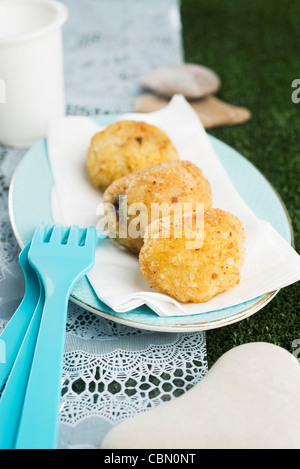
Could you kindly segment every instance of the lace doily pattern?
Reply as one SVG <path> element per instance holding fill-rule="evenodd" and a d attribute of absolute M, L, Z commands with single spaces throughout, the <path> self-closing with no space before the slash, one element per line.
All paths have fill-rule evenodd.
<path fill-rule="evenodd" d="M 207 371 L 205 352 L 205 342 L 203 334 L 196 333 L 190 334 L 178 334 L 172 335 L 171 343 L 164 343 L 164 338 L 162 333 L 161 343 L 151 343 L 154 334 L 150 333 L 148 337 L 149 344 L 144 350 L 127 350 L 128 346 L 133 348 L 135 343 L 121 342 L 118 347 L 107 353 L 92 354 L 81 350 L 71 351 L 65 354 L 62 390 L 62 400 L 60 420 L 69 425 L 75 425 L 81 420 L 90 416 L 102 417 L 111 423 L 115 424 L 138 413 L 154 408 L 181 395 L 197 383 Z M 131 330 L 128 328 L 128 338 Z M 169 333 L 166 338 L 170 340 Z"/>
<path fill-rule="evenodd" d="M 125 325 L 104 319 L 100 316 L 90 312 L 75 304 L 71 306 L 71 311 L 68 316 L 67 331 L 71 336 L 75 336 L 82 339 L 88 340 L 101 339 L 102 343 L 106 340 L 108 341 L 114 338 L 133 337 L 151 333 L 150 331 L 142 330 L 126 326 Z"/>

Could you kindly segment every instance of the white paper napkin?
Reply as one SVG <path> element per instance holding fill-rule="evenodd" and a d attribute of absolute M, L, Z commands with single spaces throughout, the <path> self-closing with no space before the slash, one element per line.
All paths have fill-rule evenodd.
<path fill-rule="evenodd" d="M 199 166 L 211 185 L 214 207 L 229 211 L 237 216 L 242 222 L 245 228 L 247 252 L 240 283 L 231 290 L 217 296 L 208 302 L 196 304 L 182 304 L 170 297 L 153 290 L 141 275 L 137 256 L 119 247 L 112 240 L 105 240 L 98 245 L 96 252 L 95 266 L 88 275 L 91 284 L 99 298 L 116 312 L 126 312 L 145 304 L 161 316 L 173 316 L 197 314 L 233 306 L 286 286 L 300 280 L 300 257 L 296 252 L 275 230 L 269 223 L 259 220 L 237 192 L 214 150 L 204 128 L 195 112 L 182 96 L 175 96 L 164 109 L 148 114 L 126 114 L 119 119 L 142 120 L 159 127 L 167 133 L 177 149 L 181 160 L 188 160 Z M 99 221 L 99 206 L 101 211 L 101 192 L 92 187 L 86 173 L 86 155 L 92 135 L 102 129 L 89 118 L 73 116 L 61 119 L 52 123 L 49 129 L 47 141 L 49 158 L 55 183 L 55 197 L 53 203 L 54 219 L 68 225 L 76 224 L 80 226 L 95 224 Z"/>

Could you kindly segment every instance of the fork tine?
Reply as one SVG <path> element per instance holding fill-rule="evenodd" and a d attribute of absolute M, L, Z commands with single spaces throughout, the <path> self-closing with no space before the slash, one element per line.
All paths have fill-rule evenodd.
<path fill-rule="evenodd" d="M 69 228 L 67 228 L 64 232 L 62 236 L 61 243 L 62 244 L 67 244 L 70 230 L 70 226 Z"/>
<path fill-rule="evenodd" d="M 79 246 L 84 246 L 85 244 L 86 237 L 87 231 L 87 229 L 85 228 L 81 228 L 80 231 L 79 242 Z"/>
<path fill-rule="evenodd" d="M 41 243 L 44 239 L 46 233 L 49 226 L 44 223 L 41 223 L 36 229 L 33 236 L 33 240 L 40 241 Z"/>
<path fill-rule="evenodd" d="M 85 239 L 84 246 L 89 247 L 95 246 L 96 240 L 96 230 L 94 226 L 92 225 L 91 225 L 87 228 L 86 232 L 86 236 Z"/>
<path fill-rule="evenodd" d="M 52 230 L 53 232 L 54 225 L 48 225 L 47 227 L 46 225 L 45 233 L 43 237 L 43 242 L 49 243 L 51 235 L 52 235 Z"/>
<path fill-rule="evenodd" d="M 58 224 L 57 224 L 53 226 L 49 241 L 50 243 L 52 242 L 57 243 L 55 242 L 59 243 L 62 241 L 63 229 L 62 225 Z"/>
<path fill-rule="evenodd" d="M 79 228 L 76 226 L 72 226 L 69 231 L 67 241 L 66 240 L 67 244 L 69 244 L 75 245 L 79 244 Z"/>

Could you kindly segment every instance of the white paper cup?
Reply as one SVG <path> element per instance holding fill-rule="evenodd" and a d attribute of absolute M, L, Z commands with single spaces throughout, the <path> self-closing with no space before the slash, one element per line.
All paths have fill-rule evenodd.
<path fill-rule="evenodd" d="M 48 124 L 51 119 L 63 116 L 65 111 L 62 42 L 62 26 L 67 19 L 68 13 L 64 5 L 54 0 L 0 0 L 0 141 L 5 144 L 20 147 L 28 147 L 40 138 L 46 135 Z"/>

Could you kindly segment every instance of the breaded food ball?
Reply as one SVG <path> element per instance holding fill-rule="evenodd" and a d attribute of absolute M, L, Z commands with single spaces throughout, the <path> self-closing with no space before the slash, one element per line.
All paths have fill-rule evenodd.
<path fill-rule="evenodd" d="M 91 181 L 94 186 L 104 190 L 114 181 L 128 174 L 154 164 L 165 161 L 172 160 L 178 160 L 179 156 L 176 149 L 170 139 L 162 130 L 157 127 L 141 121 L 133 121 L 125 120 L 116 122 L 110 125 L 102 131 L 98 132 L 92 139 L 87 156 L 87 170 Z"/>
<path fill-rule="evenodd" d="M 159 219 L 150 224 L 146 231 L 144 244 L 139 255 L 140 266 L 142 274 L 147 280 L 151 286 L 160 292 L 167 294 L 181 302 L 201 303 L 209 301 L 215 296 L 232 288 L 240 282 L 240 273 L 245 257 L 245 234 L 240 220 L 234 215 L 219 209 L 210 209 L 204 213 L 203 224 L 196 222 L 196 214 L 194 213 L 188 216 L 187 231 L 182 230 L 183 234 L 181 238 L 174 236 L 180 227 L 183 228 L 183 220 L 179 220 L 174 217 Z M 166 226 L 171 224 L 170 237 L 164 237 L 164 232 L 168 231 Z M 201 229 L 204 236 L 201 240 Z"/>
<path fill-rule="evenodd" d="M 142 246 L 144 233 L 149 223 L 158 218 L 176 213 L 181 213 L 185 210 L 190 212 L 196 209 L 199 203 L 202 210 L 211 208 L 212 200 L 210 183 L 203 175 L 201 169 L 189 161 L 175 161 L 161 163 L 143 169 L 119 179 L 109 186 L 105 192 L 103 198 L 107 218 L 109 221 L 111 237 L 134 253 L 139 253 Z"/>

